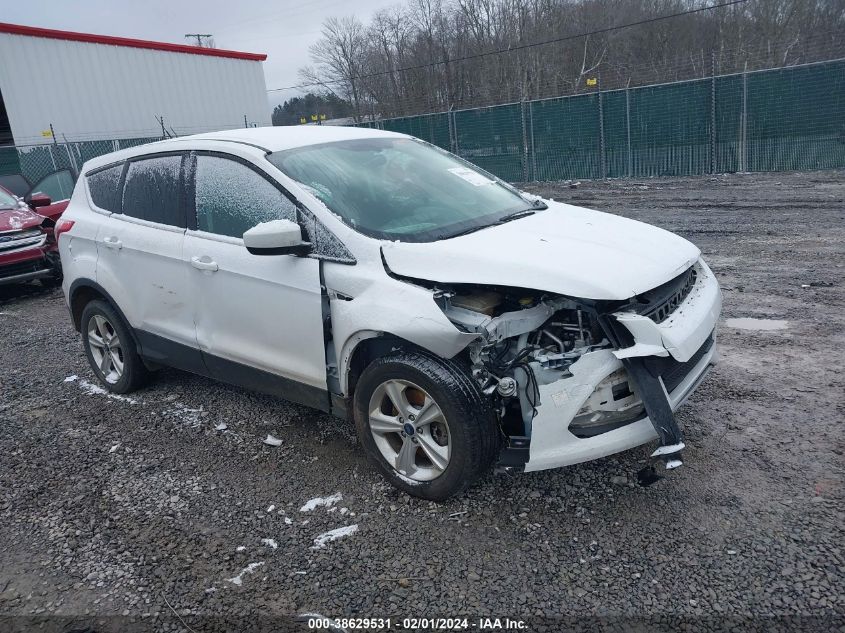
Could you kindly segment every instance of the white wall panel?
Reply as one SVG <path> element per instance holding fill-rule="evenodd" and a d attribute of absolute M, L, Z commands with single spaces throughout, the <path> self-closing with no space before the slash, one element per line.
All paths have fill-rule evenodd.
<path fill-rule="evenodd" d="M 261 62 L 239 59 L 0 33 L 0 85 L 15 142 L 21 144 L 52 142 L 41 134 L 53 124 L 58 141 L 91 140 L 161 136 L 161 127 L 155 118 L 163 115 L 166 127 L 182 135 L 244 126 L 244 119 L 261 126 L 270 124 L 270 112 Z"/>

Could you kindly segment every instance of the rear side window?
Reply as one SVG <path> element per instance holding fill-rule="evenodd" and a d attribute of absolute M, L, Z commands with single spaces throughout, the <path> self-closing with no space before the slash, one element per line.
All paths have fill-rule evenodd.
<path fill-rule="evenodd" d="M 244 232 L 260 223 L 280 219 L 286 219 L 296 222 L 296 206 L 276 187 L 258 172 L 237 161 L 210 155 L 198 155 L 196 170 L 196 209 L 198 230 L 221 235 L 241 238 Z"/>
<path fill-rule="evenodd" d="M 185 228 L 185 219 L 181 209 L 180 198 L 180 179 L 181 155 L 161 156 L 129 162 L 123 193 L 122 211 L 124 215 L 159 223 Z"/>
<path fill-rule="evenodd" d="M 119 186 L 121 173 L 123 169 L 123 164 L 103 170 L 102 170 L 88 176 L 87 179 L 89 189 L 93 203 L 99 208 L 116 213 L 120 213 L 121 201 Z"/>

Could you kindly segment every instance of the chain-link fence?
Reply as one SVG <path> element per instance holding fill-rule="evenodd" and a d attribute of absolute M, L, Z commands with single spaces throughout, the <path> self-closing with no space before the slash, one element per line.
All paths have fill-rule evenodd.
<path fill-rule="evenodd" d="M 510 182 L 583 178 L 665 176 L 752 171 L 771 171 L 845 168 L 845 59 L 772 69 L 729 74 L 700 79 L 611 90 L 598 89 L 590 93 L 367 122 L 360 125 L 411 134 L 456 153 Z M 160 140 L 156 137 L 55 143 L 26 146 L 0 146 L 0 175 L 22 173 L 32 184 L 53 171 L 68 169 L 77 172 L 86 160 L 112 151 Z"/>
<path fill-rule="evenodd" d="M 108 153 L 160 140 L 160 138 L 133 138 L 131 139 L 83 141 L 32 145 L 0 146 L 0 175 L 22 174 L 33 184 L 52 172 L 68 169 L 77 174 L 84 163 L 90 159 Z"/>
<path fill-rule="evenodd" d="M 808 170 L 845 167 L 845 59 L 782 68 L 715 76 L 701 79 L 605 91 L 599 88 L 591 93 L 368 122 L 360 125 L 411 134 L 451 151 L 511 182 L 581 178 L 638 177 L 754 171 Z"/>

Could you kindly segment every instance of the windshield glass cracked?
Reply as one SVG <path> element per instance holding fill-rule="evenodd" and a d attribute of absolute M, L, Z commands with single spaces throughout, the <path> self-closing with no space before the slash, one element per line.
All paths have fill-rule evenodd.
<path fill-rule="evenodd" d="M 428 144 L 406 138 L 371 138 L 313 145 L 269 154 L 267 159 L 288 176 L 302 185 L 353 228 L 371 237 L 409 242 L 428 242 L 452 237 L 493 225 L 522 211 L 543 209 L 486 173 Z"/>

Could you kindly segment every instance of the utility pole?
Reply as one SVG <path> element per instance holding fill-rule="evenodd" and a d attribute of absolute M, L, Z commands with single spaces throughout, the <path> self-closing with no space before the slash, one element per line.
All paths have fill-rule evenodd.
<path fill-rule="evenodd" d="M 205 47 L 209 48 L 214 47 L 203 41 L 212 38 L 212 34 L 206 34 L 194 33 L 192 34 L 185 34 L 184 37 L 187 38 L 196 38 L 197 42 L 196 46 L 201 47 Z"/>

